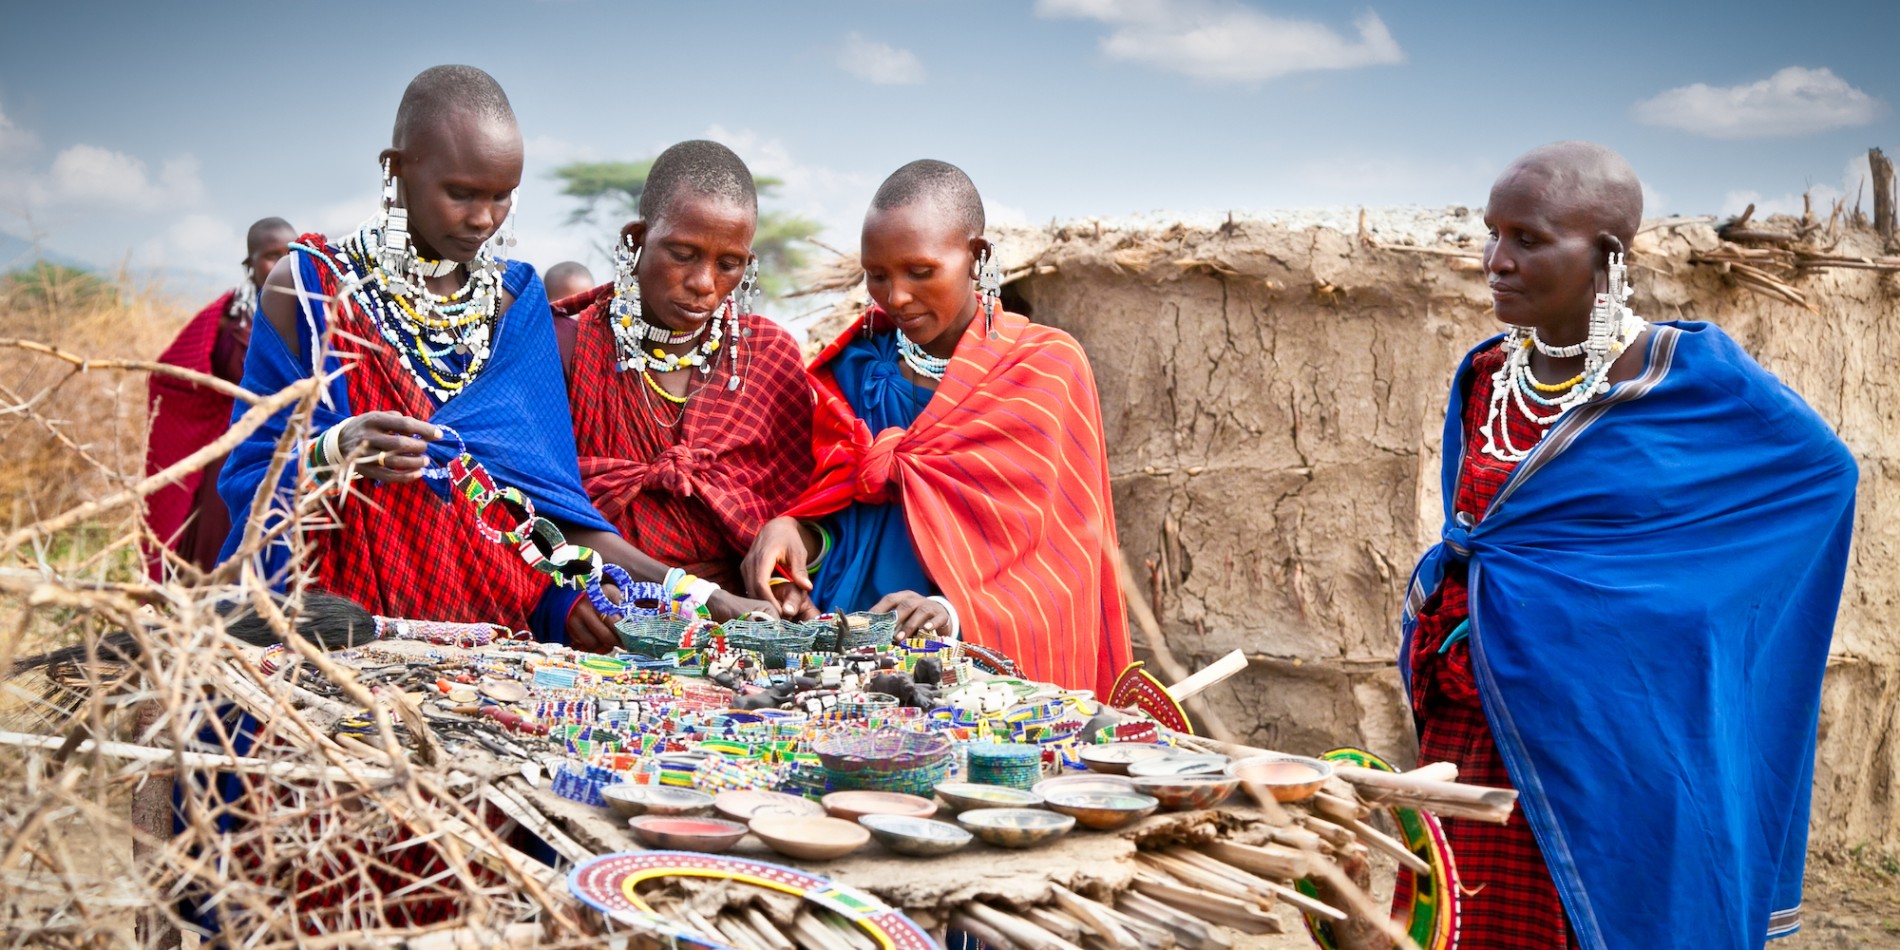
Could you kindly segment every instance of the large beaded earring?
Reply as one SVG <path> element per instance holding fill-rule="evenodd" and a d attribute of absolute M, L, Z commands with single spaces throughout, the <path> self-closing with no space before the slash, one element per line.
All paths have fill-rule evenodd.
<path fill-rule="evenodd" d="M 642 339 L 645 335 L 642 306 L 636 272 L 641 250 L 633 241 L 631 236 L 624 236 L 613 252 L 614 274 L 613 298 L 609 306 L 609 324 L 615 341 L 618 358 L 616 364 L 617 371 L 624 371 L 642 362 Z"/>
<path fill-rule="evenodd" d="M 983 315 L 985 335 L 990 339 L 996 339 L 1000 336 L 994 327 L 994 315 L 1000 308 L 1000 294 L 1003 278 L 1000 262 L 990 247 L 986 247 L 977 258 L 977 268 L 976 283 Z"/>
<path fill-rule="evenodd" d="M 731 342 L 730 373 L 727 388 L 736 392 L 742 385 L 741 358 L 743 339 L 749 331 L 740 324 L 743 315 L 755 313 L 761 294 L 759 287 L 759 266 L 757 258 L 753 257 L 749 261 L 741 281 L 734 293 L 728 297 L 727 310 L 730 319 L 728 337 Z"/>
<path fill-rule="evenodd" d="M 389 159 L 382 160 L 382 189 L 378 225 L 381 232 L 385 268 L 392 273 L 402 273 L 401 260 L 409 252 L 409 238 L 406 208 L 397 204 L 398 194 L 398 179 L 393 173 Z"/>

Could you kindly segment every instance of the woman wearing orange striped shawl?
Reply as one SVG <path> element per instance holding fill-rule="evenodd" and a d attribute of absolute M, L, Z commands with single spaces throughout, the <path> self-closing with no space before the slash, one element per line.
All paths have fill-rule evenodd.
<path fill-rule="evenodd" d="M 963 639 L 1007 653 L 1035 680 L 1106 690 L 1130 656 L 1125 614 L 1110 560 L 1116 541 L 1098 396 L 1087 357 L 1070 335 L 1000 310 L 994 297 L 974 293 L 973 280 L 989 256 L 981 200 L 967 176 L 950 164 L 925 160 L 902 167 L 877 192 L 862 231 L 862 261 L 874 307 L 820 355 L 813 368 L 818 400 L 813 439 L 816 470 L 811 484 L 789 510 L 762 528 L 742 570 L 756 597 L 770 593 L 788 615 L 811 616 L 821 610 L 895 612 L 904 634 Z"/>

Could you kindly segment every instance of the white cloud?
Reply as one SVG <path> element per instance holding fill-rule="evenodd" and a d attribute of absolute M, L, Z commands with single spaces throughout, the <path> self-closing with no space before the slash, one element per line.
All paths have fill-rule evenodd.
<path fill-rule="evenodd" d="M 228 221 L 203 213 L 192 213 L 184 216 L 158 235 L 140 244 L 133 252 L 132 261 L 136 267 L 167 270 L 180 269 L 217 278 L 230 277 L 230 283 L 236 284 L 242 271 L 239 261 L 245 255 L 244 234 L 238 226 Z"/>
<path fill-rule="evenodd" d="M 1026 211 L 1021 208 L 985 199 L 984 204 L 986 224 L 991 227 L 1027 227 L 1030 223 Z"/>
<path fill-rule="evenodd" d="M 23 161 L 38 151 L 40 142 L 36 134 L 17 125 L 0 111 L 0 166 Z"/>
<path fill-rule="evenodd" d="M 853 33 L 848 34 L 836 57 L 836 66 L 863 80 L 880 85 L 918 84 L 924 82 L 926 76 L 923 64 L 913 52 Z"/>
<path fill-rule="evenodd" d="M 1185 74 L 1209 82 L 1253 83 L 1298 72 L 1403 63 L 1405 55 L 1377 14 L 1368 11 L 1355 19 L 1356 38 L 1345 37 L 1323 23 L 1267 15 L 1233 0 L 1037 0 L 1036 12 L 1043 17 L 1092 19 L 1113 27 L 1100 46 L 1109 57 Z"/>
<path fill-rule="evenodd" d="M 1669 200 L 1668 196 L 1663 192 L 1654 188 L 1648 181 L 1640 181 L 1645 217 L 1663 217 L 1667 212 L 1666 205 Z"/>
<path fill-rule="evenodd" d="M 1770 197 L 1756 190 L 1744 189 L 1731 190 L 1725 194 L 1720 213 L 1724 215 L 1739 215 L 1748 205 L 1754 204 L 1757 219 L 1773 214 L 1802 215 L 1805 195 L 1816 217 L 1825 219 L 1831 214 L 1835 201 L 1844 201 L 1847 210 L 1852 212 L 1857 201 L 1865 208 L 1871 208 L 1871 175 L 1867 155 L 1863 152 L 1855 155 L 1846 162 L 1839 186 L 1824 182 L 1813 184 L 1803 193 L 1790 192 Z"/>
<path fill-rule="evenodd" d="M 1885 112 L 1884 104 L 1826 69 L 1784 68 L 1762 81 L 1729 87 L 1715 87 L 1699 83 L 1667 90 L 1632 107 L 1635 119 L 1646 124 L 1674 128 L 1710 138 L 1737 139 L 1794 136 L 1870 124 Z"/>
<path fill-rule="evenodd" d="M 48 171 L 36 181 L 30 193 L 37 203 L 62 206 L 122 210 L 153 211 L 193 204 L 204 196 L 204 190 L 195 157 L 187 155 L 164 162 L 156 177 L 149 176 L 144 162 L 127 154 L 92 145 L 82 144 L 69 147 L 56 155 Z"/>

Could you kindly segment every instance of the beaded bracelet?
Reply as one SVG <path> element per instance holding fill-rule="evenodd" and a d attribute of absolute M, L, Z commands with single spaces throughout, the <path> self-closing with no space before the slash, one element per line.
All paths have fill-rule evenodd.
<path fill-rule="evenodd" d="M 807 574 L 811 576 L 817 575 L 824 560 L 831 550 L 833 545 L 832 535 L 822 522 L 813 522 L 814 526 L 821 538 L 821 549 L 816 558 L 808 562 L 806 569 Z"/>
<path fill-rule="evenodd" d="M 632 579 L 624 569 L 612 563 L 602 562 L 598 570 L 584 581 L 584 592 L 594 607 L 605 618 L 615 621 L 630 614 Z M 619 603 L 612 601 L 603 590 L 603 577 L 623 591 L 623 601 Z"/>

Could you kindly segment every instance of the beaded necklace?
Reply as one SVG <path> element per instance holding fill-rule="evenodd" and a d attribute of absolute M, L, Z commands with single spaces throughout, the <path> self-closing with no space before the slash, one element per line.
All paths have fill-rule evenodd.
<path fill-rule="evenodd" d="M 1506 358 L 1493 375 L 1486 420 L 1480 431 L 1480 451 L 1495 459 L 1515 463 L 1527 457 L 1536 445 L 1517 447 L 1511 439 L 1506 412 L 1513 407 L 1523 417 L 1548 430 L 1571 411 L 1610 389 L 1609 371 L 1613 363 L 1648 326 L 1624 304 L 1632 292 L 1624 282 L 1621 255 L 1612 256 L 1609 293 L 1598 295 L 1591 314 L 1589 336 L 1581 343 L 1563 347 L 1546 347 L 1531 328 L 1513 326 L 1505 341 Z M 1530 368 L 1533 349 L 1557 357 L 1582 355 L 1586 361 L 1582 372 L 1564 382 L 1549 384 L 1538 381 Z"/>
<path fill-rule="evenodd" d="M 616 346 L 616 370 L 621 371 L 641 367 L 650 372 L 669 372 L 684 368 L 696 368 L 703 374 L 710 373 L 714 356 L 721 347 L 728 315 L 723 311 L 714 315 L 704 327 L 684 333 L 674 333 L 666 328 L 640 321 L 629 321 L 624 317 L 609 320 Z M 650 350 L 642 349 L 645 342 L 663 342 L 674 346 L 697 339 L 701 340 L 698 346 L 681 354 L 669 353 L 657 346 Z"/>
<path fill-rule="evenodd" d="M 918 375 L 934 380 L 942 380 L 951 361 L 950 357 L 935 357 L 900 331 L 895 331 L 899 354 L 904 363 Z"/>
<path fill-rule="evenodd" d="M 490 358 L 499 302 L 499 276 L 501 267 L 484 248 L 468 266 L 469 276 L 462 287 L 447 296 L 428 291 L 419 274 L 427 262 L 412 264 L 394 260 L 382 244 L 380 231 L 368 225 L 339 242 L 336 251 L 299 244 L 292 245 L 325 262 L 342 287 L 396 352 L 409 375 L 438 402 L 447 401 L 474 380 Z M 450 358 L 465 357 L 468 363 L 457 371 Z M 390 264 L 400 264 L 401 276 L 390 277 Z M 402 254 L 409 261 L 421 261 L 412 254 Z"/>

